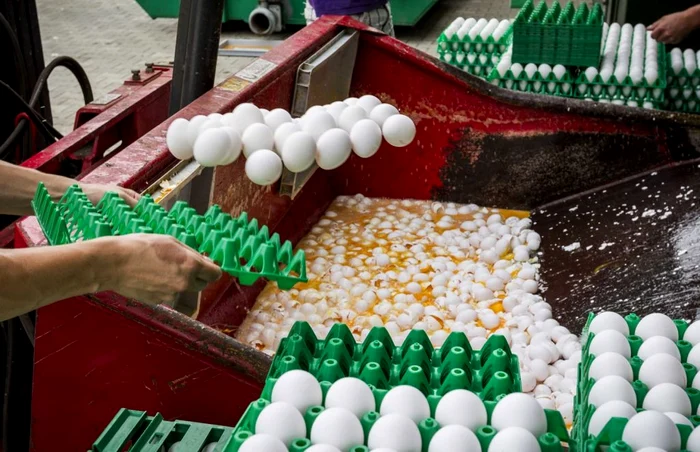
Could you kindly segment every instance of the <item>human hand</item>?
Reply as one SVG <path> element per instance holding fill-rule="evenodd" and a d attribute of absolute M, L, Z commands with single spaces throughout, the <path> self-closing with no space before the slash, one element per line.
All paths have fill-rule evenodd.
<path fill-rule="evenodd" d="M 677 44 L 687 37 L 689 33 L 693 30 L 693 26 L 692 19 L 686 10 L 678 13 L 670 14 L 663 17 L 648 27 L 647 29 L 652 32 L 652 38 L 666 44 Z"/>
<path fill-rule="evenodd" d="M 91 202 L 96 205 L 101 200 L 105 193 L 110 192 L 116 192 L 129 206 L 134 207 L 140 198 L 141 196 L 134 191 L 120 186 L 114 185 L 100 184 L 80 183 L 81 188 Z"/>
<path fill-rule="evenodd" d="M 123 236 L 100 239 L 110 241 L 104 248 L 106 253 L 115 255 L 115 267 L 109 270 L 111 278 L 104 289 L 116 292 L 126 297 L 133 298 L 148 304 L 173 303 L 180 293 L 188 291 L 197 292 L 202 290 L 210 283 L 219 279 L 222 273 L 220 268 L 212 261 L 170 236 L 151 234 L 132 234 Z"/>

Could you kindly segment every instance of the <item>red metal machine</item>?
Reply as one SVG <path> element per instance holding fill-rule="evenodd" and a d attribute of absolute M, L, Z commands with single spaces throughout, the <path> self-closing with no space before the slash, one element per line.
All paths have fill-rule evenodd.
<path fill-rule="evenodd" d="M 418 128 L 417 140 L 407 148 L 398 149 L 385 145 L 372 159 L 351 158 L 343 167 L 330 172 L 317 171 L 294 199 L 278 195 L 275 188 L 254 186 L 244 175 L 244 161 L 216 169 L 210 201 L 235 216 L 244 211 L 294 243 L 304 236 L 336 196 L 360 193 L 374 197 L 433 199 L 530 210 L 641 173 L 700 157 L 694 140 L 700 121 L 688 116 L 507 92 L 446 65 L 391 38 L 377 34 L 348 19 L 328 17 L 303 30 L 160 125 L 83 177 L 84 181 L 120 184 L 143 191 L 175 163 L 165 146 L 164 134 L 171 119 L 231 110 L 238 103 L 252 102 L 263 108 L 290 108 L 298 66 L 346 27 L 361 30 L 350 95 L 374 94 L 413 118 Z M 37 319 L 32 417 L 32 451 L 54 450 L 58 437 L 63 451 L 86 449 L 121 406 L 161 413 L 166 417 L 233 426 L 249 402 L 257 398 L 269 365 L 269 357 L 238 342 L 232 337 L 264 284 L 243 288 L 227 277 L 205 291 L 196 321 L 165 306 L 152 307 L 108 293 L 72 298 L 38 310 Z M 16 227 L 15 246 L 40 246 L 46 243 L 35 218 L 27 218 Z M 71 135 L 51 148 L 55 155 L 77 141 Z M 551 291 L 564 286 L 566 277 L 549 281 Z M 572 305 L 572 311 L 581 314 L 588 307 Z"/>

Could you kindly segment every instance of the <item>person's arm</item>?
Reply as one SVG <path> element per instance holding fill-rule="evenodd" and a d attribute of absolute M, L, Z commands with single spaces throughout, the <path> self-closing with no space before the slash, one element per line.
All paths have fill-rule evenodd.
<path fill-rule="evenodd" d="M 684 11 L 664 16 L 649 27 L 648 30 L 652 32 L 652 38 L 666 44 L 677 44 L 681 42 L 694 30 L 700 28 L 700 5 L 696 5 Z"/>
<path fill-rule="evenodd" d="M 149 304 L 174 301 L 179 293 L 187 291 L 200 291 L 209 283 L 219 278 L 222 272 L 217 265 L 170 236 L 150 234 L 135 234 L 126 236 L 102 238 L 68 245 L 20 249 L 0 249 L 0 321 L 17 316 L 59 300 L 89 293 L 110 290 Z"/>
<path fill-rule="evenodd" d="M 29 215 L 33 214 L 30 203 L 33 198 L 39 183 L 43 182 L 54 199 L 58 200 L 71 185 L 79 183 L 85 193 L 93 203 L 97 203 L 106 191 L 115 191 L 128 203 L 133 206 L 138 201 L 139 195 L 132 191 L 121 187 L 96 184 L 85 184 L 66 177 L 44 173 L 31 169 L 14 165 L 0 160 L 0 214 L 21 215 Z"/>

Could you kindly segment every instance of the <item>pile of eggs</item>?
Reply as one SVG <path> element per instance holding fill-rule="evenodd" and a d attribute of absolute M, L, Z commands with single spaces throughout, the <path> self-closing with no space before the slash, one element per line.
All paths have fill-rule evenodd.
<path fill-rule="evenodd" d="M 376 96 L 366 95 L 359 98 L 349 98 L 342 102 L 335 102 L 329 105 L 312 107 L 300 118 L 295 119 L 284 109 L 265 110 L 249 103 L 239 105 L 230 113 L 222 114 L 199 115 L 189 120 L 178 118 L 170 124 L 166 137 L 167 146 L 172 154 L 181 160 L 194 158 L 200 165 L 207 167 L 232 164 L 243 153 L 247 160 L 245 166 L 246 176 L 257 185 L 271 185 L 281 178 L 283 167 L 294 173 L 305 171 L 315 163 L 324 170 L 331 170 L 339 167 L 349 158 L 352 152 L 362 158 L 369 158 L 377 152 L 384 138 L 391 146 L 402 147 L 409 145 L 415 139 L 416 127 L 412 120 L 398 111 L 393 105 L 382 103 Z"/>
<path fill-rule="evenodd" d="M 384 326 L 399 346 L 412 329 L 425 329 L 435 347 L 441 346 L 450 332 L 465 332 L 474 350 L 479 350 L 491 334 L 503 335 L 521 363 L 522 390 L 535 396 L 542 408 L 559 409 L 568 425 L 572 422 L 577 363 L 581 360 L 581 346 L 578 338 L 552 318 L 552 308 L 538 293 L 539 265 L 536 253 L 540 246 L 540 235 L 531 230 L 531 219 L 477 206 L 412 200 L 371 199 L 359 196 L 338 197 L 299 245 L 307 255 L 309 282 L 284 292 L 271 283 L 264 289 L 236 334 L 236 339 L 272 355 L 296 321 L 308 321 L 319 338 L 324 338 L 335 322 L 348 324 L 357 341 L 363 341 L 374 326 Z"/>
<path fill-rule="evenodd" d="M 605 312 L 595 316 L 589 327 L 589 332 L 595 334 L 589 346 L 589 354 L 593 356 L 588 375 L 594 382 L 588 393 L 588 403 L 596 408 L 589 421 L 588 434 L 597 436 L 612 417 L 629 419 L 621 437 L 635 451 L 650 447 L 656 447 L 668 452 L 678 452 L 681 446 L 681 437 L 676 424 L 694 426 L 688 418 L 694 414 L 691 409 L 691 402 L 686 391 L 687 387 L 700 389 L 700 378 L 696 377 L 689 386 L 677 343 L 680 339 L 676 325 L 668 316 L 658 313 L 643 317 L 635 330 L 635 335 L 643 340 L 636 356 L 643 361 L 637 377 L 649 390 L 642 401 L 638 400 L 633 385 L 633 371 L 630 361 L 632 353 L 628 339 L 630 332 L 627 322 L 618 313 Z M 700 322 L 696 321 L 687 328 L 682 339 L 693 345 L 686 362 L 696 367 L 700 366 Z M 700 451 L 700 428 L 694 430 L 688 441 L 687 451 Z M 638 413 L 636 408 L 640 405 L 643 410 Z"/>
<path fill-rule="evenodd" d="M 431 409 L 424 394 L 412 386 L 402 385 L 389 389 L 380 404 L 376 403 L 372 389 L 360 379 L 349 377 L 339 379 L 330 386 L 324 400 L 321 387 L 313 375 L 301 370 L 293 370 L 283 374 L 274 384 L 271 395 L 271 403 L 264 408 L 256 420 L 254 434 L 241 445 L 240 452 L 286 452 L 295 439 L 307 438 L 307 426 L 303 416 L 311 409 L 323 408 L 310 426 L 308 437 L 313 445 L 306 452 L 349 452 L 354 446 L 365 445 L 373 452 L 482 452 L 477 435 L 479 429 L 488 425 L 486 408 L 478 396 L 467 390 L 453 390 L 442 396 L 435 409 L 434 418 L 431 418 Z M 492 414 L 490 426 L 497 431 L 487 450 L 491 452 L 540 452 L 540 447 L 537 438 L 547 432 L 547 422 L 544 410 L 529 396 L 519 393 L 506 396 L 498 402 Z M 427 445 L 422 444 L 421 428 L 436 423 L 440 427 Z M 365 434 L 361 421 L 364 417 L 374 420 L 365 440 Z"/>

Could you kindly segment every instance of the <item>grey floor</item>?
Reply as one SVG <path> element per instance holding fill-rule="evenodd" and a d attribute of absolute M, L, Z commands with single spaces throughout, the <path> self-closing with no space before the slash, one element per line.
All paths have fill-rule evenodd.
<path fill-rule="evenodd" d="M 146 62 L 167 62 L 173 59 L 177 26 L 176 19 L 151 19 L 134 0 L 37 0 L 43 45 L 46 62 L 60 55 L 68 55 L 78 60 L 85 69 L 91 81 L 96 99 L 118 86 L 130 75 L 131 69 L 141 68 Z M 436 48 L 436 39 L 452 20 L 459 16 L 467 17 L 510 18 L 518 11 L 510 9 L 508 0 L 442 0 L 413 28 L 397 28 L 397 38 L 421 50 L 433 54 Z M 65 70 L 59 67 L 49 81 L 54 121 L 57 128 L 64 133 L 71 130 L 75 112 L 82 104 L 82 97 L 77 81 Z M 220 57 L 217 66 L 217 83 L 250 63 L 250 58 Z M 222 38 L 240 38 L 258 39 L 242 25 L 228 24 Z M 282 39 L 290 34 L 272 36 L 272 39 Z"/>

